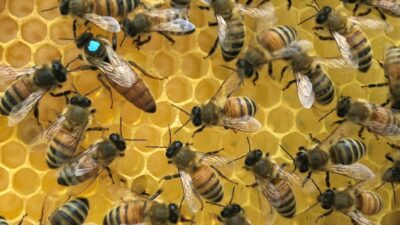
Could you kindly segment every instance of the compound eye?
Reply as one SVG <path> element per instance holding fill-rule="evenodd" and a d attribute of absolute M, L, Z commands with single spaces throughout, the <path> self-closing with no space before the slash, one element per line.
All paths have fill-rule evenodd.
<path fill-rule="evenodd" d="M 117 134 L 113 133 L 109 136 L 109 139 L 112 141 L 117 141 L 118 139 L 118 138 Z"/>
<path fill-rule="evenodd" d="M 76 97 L 72 97 L 70 101 L 70 102 L 72 105 L 76 105 L 78 102 L 77 98 Z"/>
<path fill-rule="evenodd" d="M 245 69 L 245 75 L 248 77 L 252 76 L 254 72 L 253 68 L 248 67 L 248 68 Z"/>
<path fill-rule="evenodd" d="M 237 204 L 233 204 L 232 207 L 232 211 L 236 213 L 239 213 L 241 211 L 241 207 Z"/>
<path fill-rule="evenodd" d="M 91 101 L 90 99 L 85 99 L 84 102 L 84 106 L 86 107 L 90 107 L 92 102 Z"/>
<path fill-rule="evenodd" d="M 174 145 L 176 146 L 174 147 L 178 149 L 181 148 L 183 146 L 182 142 L 178 141 L 176 141 Z"/>
<path fill-rule="evenodd" d="M 255 149 L 255 158 L 259 159 L 260 158 L 261 158 L 263 154 L 261 150 L 257 149 L 256 151 Z"/>

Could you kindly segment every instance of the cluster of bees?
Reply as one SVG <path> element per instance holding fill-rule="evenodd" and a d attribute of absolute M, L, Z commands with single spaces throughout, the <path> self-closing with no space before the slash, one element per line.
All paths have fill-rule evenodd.
<path fill-rule="evenodd" d="M 188 0 L 172 0 L 169 7 L 162 5 L 150 8 L 137 0 L 61 0 L 59 6 L 44 11 L 59 9 L 61 14 L 75 19 L 73 25 L 75 46 L 83 53 L 64 66 L 58 59 L 46 65 L 27 68 L 15 68 L 0 64 L 0 81 L 10 83 L 1 96 L 0 113 L 8 118 L 9 126 L 15 126 L 32 111 L 37 119 L 39 114 L 38 103 L 45 94 L 65 98 L 67 106 L 61 116 L 42 132 L 41 139 L 49 143 L 46 161 L 49 168 L 59 170 L 57 182 L 63 186 L 73 186 L 96 178 L 104 171 L 112 172 L 108 167 L 116 158 L 125 156 L 126 142 L 141 140 L 123 138 L 122 131 L 112 134 L 81 152 L 77 150 L 86 132 L 108 130 L 102 127 L 90 127 L 94 111 L 89 95 L 96 92 L 100 87 L 82 95 L 76 88 L 58 93 L 52 92 L 66 82 L 70 73 L 85 70 L 96 70 L 100 72 L 98 78 L 103 87 L 109 91 L 112 99 L 111 88 L 138 108 L 148 113 L 154 113 L 157 108 L 151 92 L 137 72 L 154 79 L 162 80 L 166 77 L 154 77 L 134 62 L 126 60 L 117 53 L 118 41 L 115 34 L 122 30 L 127 38 L 131 38 L 138 48 L 150 41 L 152 32 L 158 33 L 173 43 L 172 35 L 189 35 L 196 30 L 188 17 L 189 7 L 196 7 L 214 11 L 216 22 L 209 24 L 218 26 L 218 37 L 208 56 L 213 55 L 219 44 L 224 61 L 236 60 L 236 68 L 226 67 L 233 71 L 207 103 L 192 108 L 190 112 L 175 105 L 170 105 L 186 114 L 189 118 L 176 132 L 191 122 L 199 129 L 194 131 L 193 136 L 207 127 L 220 126 L 234 131 L 255 132 L 262 128 L 261 123 L 254 117 L 257 111 L 257 104 L 248 97 L 231 95 L 244 85 L 245 78 L 252 78 L 254 85 L 259 77 L 258 70 L 268 64 L 268 73 L 272 75 L 272 63 L 277 60 L 287 61 L 287 65 L 281 70 L 281 79 L 288 68 L 292 69 L 296 79 L 289 82 L 285 89 L 296 82 L 299 101 L 304 108 L 310 108 L 316 103 L 326 105 L 333 101 L 335 94 L 334 84 L 323 67 L 337 68 L 350 67 L 366 73 L 373 62 L 371 44 L 362 30 L 363 27 L 378 29 L 390 29 L 390 25 L 386 23 L 386 15 L 400 17 L 400 3 L 396 0 L 341 0 L 345 3 L 355 4 L 352 17 L 327 6 L 321 8 L 316 0 L 306 5 L 316 10 L 316 14 L 300 23 L 304 23 L 315 18 L 315 31 L 320 40 L 335 40 L 342 56 L 335 58 L 322 58 L 309 55 L 313 45 L 306 40 L 298 40 L 296 27 L 275 24 L 274 7 L 270 2 L 260 2 L 256 7 L 250 6 L 251 1 L 241 4 L 231 0 L 206 0 L 201 6 Z M 185 204 L 195 214 L 205 207 L 204 202 L 222 207 L 217 219 L 226 225 L 243 225 L 250 224 L 242 207 L 232 201 L 234 190 L 228 205 L 221 204 L 224 195 L 223 178 L 235 186 L 239 183 L 227 176 L 238 161 L 244 158 L 244 168 L 253 174 L 256 182 L 247 186 L 257 188 L 260 193 L 260 207 L 268 202 L 271 208 L 260 208 L 266 224 L 271 224 L 273 220 L 272 209 L 284 218 L 293 218 L 296 214 L 296 200 L 293 189 L 293 184 L 309 192 L 318 191 L 317 204 L 327 211 L 315 220 L 328 216 L 335 211 L 339 211 L 350 217 L 353 223 L 359 225 L 375 225 L 367 216 L 376 214 L 383 209 L 383 200 L 375 191 L 363 189 L 363 184 L 376 176 L 369 168 L 358 162 L 368 152 L 361 136 L 364 129 L 376 135 L 387 137 L 400 137 L 400 119 L 396 113 L 400 108 L 400 97 L 398 77 L 400 73 L 400 48 L 393 46 L 387 48 L 384 61 L 380 63 L 389 82 L 367 85 L 373 87 L 389 86 L 391 99 L 381 105 L 341 95 L 336 107 L 320 120 L 334 112 L 342 119 L 336 122 L 339 126 L 322 141 L 310 136 L 317 145 L 309 149 L 301 146 L 294 157 L 281 145 L 282 149 L 293 160 L 294 170 L 289 172 L 284 165 L 279 165 L 259 149 L 253 149 L 248 138 L 249 152 L 235 159 L 220 154 L 222 149 L 205 153 L 197 152 L 190 144 L 170 138 L 168 146 L 147 146 L 151 148 L 164 148 L 168 163 L 174 164 L 178 170 L 177 174 L 163 177 L 163 181 L 181 178 Z M 104 215 L 103 224 L 174 224 L 180 222 L 195 222 L 181 215 L 181 205 L 163 203 L 155 200 L 161 189 L 151 196 L 138 195 L 137 199 L 123 202 Z M 88 198 L 77 197 L 60 206 L 46 219 L 52 224 L 83 224 L 90 208 Z M 382 184 L 391 183 L 395 195 L 394 184 L 400 182 L 400 146 L 390 143 L 395 152 L 385 157 L 394 164 L 382 174 Z M 77 34 L 77 18 L 114 34 L 112 41 L 92 33 L 87 29 L 81 34 Z M 245 32 L 244 15 L 258 18 L 255 38 L 249 47 L 244 48 Z M 357 180 L 357 184 L 341 189 L 330 188 L 330 173 L 338 174 Z M 341 126 L 350 123 L 361 125 L 360 139 L 344 137 L 339 131 Z M 312 179 L 312 174 L 319 171 L 326 172 L 326 190 L 322 191 Z M 379 12 L 381 20 L 365 18 L 373 9 Z M 71 70 L 70 65 L 77 59 L 85 63 Z M 369 7 L 367 12 L 357 13 L 358 8 L 362 5 Z M 328 31 L 326 37 L 320 34 L 321 29 Z M 0 224 L 7 224 L 6 219 L 0 218 Z M 144 8 L 141 12 L 135 13 L 136 8 Z M 308 174 L 303 178 L 296 172 Z M 293 2 L 288 1 L 288 11 Z"/>

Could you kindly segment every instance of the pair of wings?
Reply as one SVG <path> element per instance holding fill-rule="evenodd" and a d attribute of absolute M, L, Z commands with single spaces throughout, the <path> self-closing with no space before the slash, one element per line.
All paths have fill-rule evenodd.
<path fill-rule="evenodd" d="M 32 110 L 38 102 L 49 89 L 40 89 L 37 91 L 32 93 L 23 101 L 13 107 L 8 117 L 8 126 L 15 126 L 23 120 Z M 8 83 L 17 79 L 22 76 L 31 74 L 35 73 L 36 69 L 34 67 L 30 67 L 19 69 L 14 68 L 10 66 L 4 65 L 0 65 L 0 82 Z"/>
<path fill-rule="evenodd" d="M 120 86 L 128 88 L 132 86 L 139 78 L 135 71 L 131 68 L 130 64 L 126 61 L 119 55 L 115 52 L 110 44 L 106 39 L 102 38 L 98 38 L 104 45 L 109 61 L 110 62 L 106 62 L 100 59 L 89 57 L 87 58 L 89 62 L 96 66 L 100 71 L 108 77 L 114 82 Z"/>
<path fill-rule="evenodd" d="M 183 170 L 179 169 L 179 172 L 183 190 L 185 200 L 190 210 L 194 213 L 198 212 L 202 208 L 203 204 L 199 194 L 194 188 L 192 183 L 192 179 L 190 175 Z M 233 170 L 234 163 L 228 163 L 232 160 L 230 157 L 219 155 L 208 155 L 200 152 L 196 152 L 196 161 L 200 161 L 207 166 L 212 166 L 216 168 L 221 171 L 224 175 L 228 176 Z"/>
<path fill-rule="evenodd" d="M 214 103 L 222 108 L 223 108 L 226 102 L 228 97 L 240 87 L 242 81 L 240 77 L 235 74 L 230 74 L 223 82 L 218 90 L 214 96 L 210 100 L 211 103 Z M 246 132 L 253 132 L 259 130 L 262 126 L 258 120 L 251 116 L 246 115 L 238 118 L 224 117 L 219 125 L 220 126 Z"/>
<path fill-rule="evenodd" d="M 345 176 L 353 179 L 362 180 L 369 180 L 374 178 L 375 174 L 366 166 L 360 163 L 355 163 L 353 164 L 348 165 L 336 164 L 332 164 L 328 165 L 323 168 L 320 169 L 320 170 L 329 172 Z"/>
<path fill-rule="evenodd" d="M 147 16 L 153 21 L 156 21 L 152 24 L 151 31 L 156 32 L 166 32 L 179 35 L 182 34 L 187 34 L 195 32 L 195 25 L 190 22 L 187 18 L 187 9 L 153 9 L 143 13 Z"/>

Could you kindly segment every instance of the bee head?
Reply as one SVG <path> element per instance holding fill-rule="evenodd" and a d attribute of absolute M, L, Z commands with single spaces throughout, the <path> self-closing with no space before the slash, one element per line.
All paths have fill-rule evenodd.
<path fill-rule="evenodd" d="M 251 77 L 254 73 L 254 67 L 243 58 L 242 58 L 238 60 L 236 64 L 239 76 L 242 77 L 247 77 L 247 78 Z"/>
<path fill-rule="evenodd" d="M 302 173 L 304 173 L 308 171 L 309 167 L 308 154 L 307 150 L 303 147 L 300 147 L 298 152 L 296 153 L 295 162 L 296 167 L 300 169 L 298 170 Z"/>
<path fill-rule="evenodd" d="M 230 218 L 235 216 L 241 213 L 243 210 L 240 205 L 236 204 L 230 204 L 226 206 L 225 206 L 221 213 L 220 212 L 221 217 L 226 218 Z"/>
<path fill-rule="evenodd" d="M 260 149 L 256 149 L 251 151 L 247 154 L 247 155 L 245 159 L 245 165 L 246 167 L 250 167 L 254 165 L 256 163 L 262 158 L 263 154 L 261 150 Z"/>
<path fill-rule="evenodd" d="M 125 32 L 128 35 L 132 37 L 135 37 L 137 34 L 137 30 L 134 23 L 129 20 L 130 19 L 125 19 L 122 24 L 122 28 Z"/>
<path fill-rule="evenodd" d="M 324 209 L 331 209 L 332 205 L 333 206 L 335 198 L 335 194 L 333 190 L 329 189 L 328 188 L 325 192 L 320 195 L 319 195 L 318 199 L 321 204 L 321 207 Z"/>
<path fill-rule="evenodd" d="M 88 43 L 94 36 L 93 34 L 89 32 L 86 32 L 84 33 L 80 36 L 78 37 L 76 42 L 77 48 L 81 49 L 84 45 Z"/>
<path fill-rule="evenodd" d="M 387 169 L 382 176 L 382 180 L 385 182 L 391 183 L 398 182 L 400 181 L 400 168 L 396 167 L 392 167 L 388 169 Z"/>
<path fill-rule="evenodd" d="M 87 108 L 91 106 L 91 100 L 88 98 L 84 96 L 76 95 L 71 98 L 70 103 L 72 105 L 74 105 L 82 107 Z"/>
<path fill-rule="evenodd" d="M 316 16 L 316 22 L 317 24 L 321 24 L 325 23 L 328 19 L 332 11 L 333 11 L 331 7 L 327 6 L 324 7 L 318 11 L 317 15 Z"/>
<path fill-rule="evenodd" d="M 69 12 L 69 4 L 70 0 L 61 0 L 59 8 L 60 9 L 60 13 L 63 15 L 67 15 Z"/>
<path fill-rule="evenodd" d="M 177 205 L 173 203 L 172 203 L 168 205 L 169 213 L 169 221 L 174 224 L 178 223 L 179 219 L 179 209 Z"/>
<path fill-rule="evenodd" d="M 199 106 L 195 106 L 192 108 L 191 115 L 191 119 L 194 126 L 196 126 L 196 127 L 201 125 L 202 124 L 201 113 L 201 108 Z"/>
<path fill-rule="evenodd" d="M 168 147 L 166 151 L 166 157 L 170 159 L 170 158 L 174 157 L 179 150 L 183 147 L 183 143 L 180 141 L 173 141 Z"/>
<path fill-rule="evenodd" d="M 348 112 L 352 103 L 352 102 L 351 98 L 347 96 L 342 96 L 344 97 L 341 97 L 338 103 L 336 111 L 338 117 L 344 117 Z"/>
<path fill-rule="evenodd" d="M 126 148 L 126 144 L 124 138 L 120 135 L 115 133 L 111 133 L 113 134 L 110 134 L 109 138 L 111 141 L 117 148 L 119 150 L 123 153 Z"/>
<path fill-rule="evenodd" d="M 67 79 L 67 70 L 63 64 L 58 60 L 53 60 L 51 64 L 52 70 L 55 75 L 58 82 L 65 82 Z"/>

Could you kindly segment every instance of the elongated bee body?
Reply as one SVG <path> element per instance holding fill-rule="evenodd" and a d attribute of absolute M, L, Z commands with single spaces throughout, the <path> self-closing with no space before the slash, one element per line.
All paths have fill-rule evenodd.
<path fill-rule="evenodd" d="M 353 139 L 345 138 L 347 139 L 342 139 L 333 145 L 331 147 L 329 150 L 332 163 L 337 164 L 349 165 L 354 163 L 361 159 L 366 153 L 366 148 L 365 144 L 361 141 L 357 139 Z"/>
<path fill-rule="evenodd" d="M 117 157 L 123 157 L 126 146 L 125 141 L 122 136 L 114 133 L 109 136 L 108 140 L 107 138 L 93 145 L 88 149 L 81 153 L 75 158 L 63 166 L 61 168 L 58 175 L 58 184 L 65 186 L 70 186 L 78 184 L 90 179 L 94 178 L 107 166 Z"/>
<path fill-rule="evenodd" d="M 134 200 L 122 204 L 110 210 L 106 215 L 103 220 L 103 225 L 109 225 L 132 224 L 140 224 L 145 222 L 149 222 L 151 224 L 176 224 L 179 219 L 179 209 L 176 204 L 169 204 L 159 203 L 155 201 L 151 200 L 147 200 L 143 201 L 139 200 Z"/>
<path fill-rule="evenodd" d="M 237 9 L 233 9 L 232 13 L 221 15 L 226 21 L 227 28 L 224 40 L 221 43 L 221 47 L 223 59 L 228 62 L 236 58 L 236 57 L 241 51 L 243 47 L 245 38 L 245 28 L 244 24 L 243 17 Z"/>
<path fill-rule="evenodd" d="M 257 106 L 255 102 L 249 98 L 247 97 L 232 97 L 228 98 L 224 106 L 223 111 L 225 116 L 227 117 L 238 118 L 246 116 L 250 116 L 252 117 L 256 114 L 257 110 Z"/>
<path fill-rule="evenodd" d="M 84 33 L 77 41 L 77 48 L 83 49 L 86 60 L 101 71 L 107 80 L 113 88 L 127 100 L 137 107 L 147 112 L 152 113 L 156 112 L 156 105 L 153 97 L 147 86 L 139 75 L 135 73 L 135 72 L 128 63 L 115 53 L 108 41 L 102 38 L 94 37 L 92 33 Z"/>
<path fill-rule="evenodd" d="M 383 208 L 384 204 L 382 199 L 380 195 L 375 192 L 369 191 L 361 191 L 360 193 L 356 193 L 356 208 L 361 212 L 366 215 L 374 215 L 380 212 Z"/>
<path fill-rule="evenodd" d="M 205 165 L 198 165 L 197 168 L 193 169 L 189 174 L 191 175 L 194 189 L 203 197 L 208 200 L 212 202 L 220 202 L 224 196 L 222 183 L 220 181 L 214 170 L 210 167 Z"/>
<path fill-rule="evenodd" d="M 272 198 L 271 197 L 270 202 L 275 209 L 276 209 L 279 214 L 286 218 L 291 218 L 295 215 L 296 211 L 296 202 L 294 194 L 292 188 L 291 188 L 289 183 L 283 180 L 280 180 L 275 186 L 280 193 L 280 197 L 276 198 Z"/>
<path fill-rule="evenodd" d="M 341 51 L 343 57 L 348 60 L 350 64 L 357 68 L 361 72 L 367 72 L 371 66 L 373 57 L 372 53 L 371 44 L 364 32 L 357 26 L 346 16 L 338 12 L 335 12 L 331 7 L 325 6 L 318 12 L 316 18 L 316 22 L 319 28 L 326 27 L 336 41 Z M 321 40 L 325 40 L 324 37 L 318 35 Z"/>
<path fill-rule="evenodd" d="M 63 224 L 68 225 L 78 225 L 83 224 L 88 214 L 89 208 L 89 201 L 85 198 L 80 197 L 82 198 L 77 198 L 69 201 L 53 212 L 49 218 L 50 223 L 53 225 Z"/>

